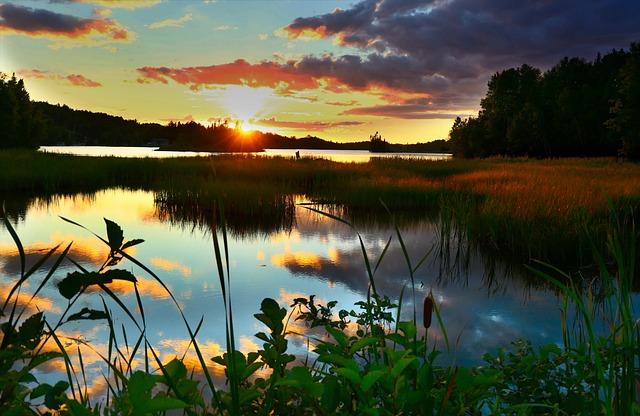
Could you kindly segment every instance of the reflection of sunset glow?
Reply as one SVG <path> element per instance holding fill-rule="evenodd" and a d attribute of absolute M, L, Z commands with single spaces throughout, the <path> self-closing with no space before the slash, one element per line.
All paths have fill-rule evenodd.
<path fill-rule="evenodd" d="M 321 263 L 322 258 L 317 254 L 310 252 L 284 252 L 286 253 L 271 256 L 271 263 L 276 266 L 281 267 L 285 267 L 288 265 L 295 265 L 305 267 L 309 267 L 317 270 L 321 270 L 322 261 Z"/>
<path fill-rule="evenodd" d="M 307 294 L 300 292 L 290 292 L 284 289 L 285 288 L 280 288 L 279 295 L 278 303 L 284 306 L 288 307 L 293 303 L 294 299 L 299 298 L 308 298 L 309 294 Z M 316 297 L 314 300 L 316 304 L 318 303 L 326 305 L 327 301 L 321 298 Z"/>
<path fill-rule="evenodd" d="M 30 293 L 22 292 L 17 292 L 13 294 L 12 300 L 15 300 L 17 294 L 18 304 L 17 302 L 19 308 L 26 308 L 26 313 L 31 314 L 41 311 L 45 311 L 55 313 L 60 313 L 61 309 L 57 306 L 54 303 L 51 299 L 45 297 L 39 296 L 30 301 L 31 295 Z M 0 284 L 0 299 L 6 299 L 11 289 L 9 285 Z M 25 287 L 24 283 L 22 287 Z"/>
<path fill-rule="evenodd" d="M 63 250 L 65 245 L 73 241 L 71 248 L 67 255 L 75 260 L 98 265 L 102 264 L 105 260 L 109 252 L 107 246 L 94 238 L 86 238 L 73 235 L 65 235 L 57 233 L 53 233 L 50 237 L 50 242 L 41 241 L 37 241 L 24 246 L 25 253 L 29 256 L 33 256 L 38 259 L 57 244 L 63 243 L 54 256 L 59 255 Z M 18 259 L 18 253 L 14 244 L 0 244 L 0 256 L 4 259 Z M 127 252 L 132 253 L 128 248 Z"/>
<path fill-rule="evenodd" d="M 285 243 L 290 241 L 295 242 L 299 242 L 301 239 L 300 232 L 296 229 L 289 231 L 283 231 L 270 234 L 270 242 L 273 244 Z"/>
<path fill-rule="evenodd" d="M 176 357 L 180 357 L 184 356 L 183 362 L 188 369 L 201 370 L 201 366 L 190 339 L 164 339 L 158 342 L 163 349 L 162 356 L 162 362 L 167 362 Z M 211 358 L 222 355 L 225 351 L 220 344 L 211 341 L 205 342 L 198 342 L 198 346 L 203 356 L 208 368 L 217 376 L 222 376 L 224 373 L 224 368 L 211 360 Z"/>
<path fill-rule="evenodd" d="M 155 299 L 163 299 L 168 298 L 168 293 L 157 281 L 146 278 L 136 277 L 137 281 L 136 285 L 140 294 L 149 296 Z M 134 293 L 134 285 L 132 282 L 120 280 L 115 280 L 107 285 L 112 291 L 122 295 L 126 295 Z M 97 289 L 91 287 L 86 291 L 90 292 Z"/>
<path fill-rule="evenodd" d="M 88 337 L 94 336 L 98 327 L 94 327 L 89 333 L 85 333 L 78 331 L 67 331 L 58 329 L 56 332 L 65 349 L 66 354 L 71 358 L 75 366 L 79 366 L 78 346 L 82 355 L 82 360 L 85 367 L 89 367 L 93 364 L 104 362 L 100 354 L 107 356 L 108 346 L 103 343 L 97 343 L 91 342 L 90 347 L 74 340 L 81 340 L 85 341 Z M 66 370 L 63 357 L 45 362 L 40 368 L 46 371 L 55 372 L 65 372 Z M 60 351 L 59 347 L 53 338 L 48 338 L 42 349 L 43 352 Z"/>
<path fill-rule="evenodd" d="M 181 273 L 185 277 L 191 276 L 192 272 L 190 268 L 178 262 L 173 261 L 166 259 L 158 257 L 153 257 L 155 258 L 150 259 L 150 263 L 154 266 L 166 271 L 177 271 Z"/>
<path fill-rule="evenodd" d="M 137 217 L 141 218 L 149 214 L 150 208 L 153 213 L 153 193 L 142 191 L 128 191 L 125 196 L 118 189 L 108 189 L 106 190 L 97 192 L 89 197 L 84 195 L 79 195 L 56 199 L 57 212 L 64 216 L 67 213 L 73 213 L 73 217 L 77 217 L 80 215 L 90 216 L 94 218 L 102 218 L 105 212 L 109 212 L 112 219 L 117 220 L 118 217 L 125 218 L 129 218 L 135 213 Z M 44 203 L 40 204 L 35 204 L 30 211 L 30 215 L 36 214 L 48 217 L 50 214 L 48 204 Z"/>
<path fill-rule="evenodd" d="M 337 264 L 338 263 L 340 259 L 338 250 L 336 248 L 332 247 L 328 249 L 328 259 L 332 262 Z"/>

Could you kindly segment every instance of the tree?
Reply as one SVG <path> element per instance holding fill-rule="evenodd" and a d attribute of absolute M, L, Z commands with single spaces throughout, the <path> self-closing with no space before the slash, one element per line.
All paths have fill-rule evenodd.
<path fill-rule="evenodd" d="M 455 153 L 467 157 L 482 157 L 494 155 L 544 157 L 589 156 L 612 156 L 619 153 L 626 157 L 640 159 L 640 46 L 633 44 L 629 51 L 615 50 L 590 62 L 580 58 L 564 58 L 556 65 L 544 73 L 528 65 L 508 69 L 494 74 L 489 81 L 487 94 L 481 101 L 478 116 L 466 120 L 456 119 L 450 133 L 450 141 Z"/>
<path fill-rule="evenodd" d="M 622 147 L 620 150 L 620 154 L 625 157 L 636 160 L 640 159 L 640 44 L 632 44 L 630 54 L 620 72 L 619 85 L 619 98 L 613 102 L 612 109 L 613 116 L 607 125 L 622 137 Z"/>
<path fill-rule="evenodd" d="M 388 142 L 382 138 L 382 136 L 376 131 L 374 135 L 370 135 L 369 148 L 369 152 L 385 152 L 389 151 L 388 148 Z"/>
<path fill-rule="evenodd" d="M 14 148 L 18 147 L 37 148 L 43 135 L 44 131 L 43 121 L 40 113 L 33 108 L 29 95 L 26 90 L 22 80 L 17 80 L 14 74 L 10 79 L 4 74 L 0 74 L 0 127 L 0 148 Z"/>

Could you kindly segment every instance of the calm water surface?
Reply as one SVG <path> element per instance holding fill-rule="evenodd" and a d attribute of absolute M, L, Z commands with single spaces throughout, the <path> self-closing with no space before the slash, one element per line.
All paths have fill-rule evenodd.
<path fill-rule="evenodd" d="M 156 147 L 119 147 L 97 146 L 44 146 L 39 149 L 46 152 L 90 156 L 148 157 L 158 158 L 175 157 L 187 157 L 216 155 L 221 153 L 202 152 L 158 151 Z M 373 153 L 363 150 L 335 150 L 301 149 L 300 153 L 301 157 L 323 158 L 339 162 L 356 162 L 360 163 L 367 162 L 374 157 L 391 157 L 414 158 L 429 160 L 442 160 L 452 156 L 448 154 L 422 153 Z M 263 152 L 252 152 L 251 154 L 268 157 L 280 156 L 285 157 L 295 157 L 296 149 L 267 149 Z"/>
<path fill-rule="evenodd" d="M 88 196 L 76 195 L 31 202 L 23 212 L 13 218 L 28 255 L 28 264 L 55 244 L 73 242 L 70 256 L 86 268 L 97 271 L 109 252 L 106 247 L 89 233 L 61 220 L 58 216 L 70 218 L 105 236 L 103 217 L 116 221 L 124 228 L 125 239 L 142 238 L 146 242 L 129 250 L 130 254 L 154 270 L 171 289 L 194 327 L 202 316 L 204 323 L 198 337 L 208 357 L 220 354 L 224 348 L 224 312 L 219 282 L 215 269 L 211 230 L 179 218 L 173 218 L 159 208 L 156 196 L 151 192 L 110 189 Z M 253 316 L 263 298 L 271 297 L 287 308 L 295 297 L 314 295 L 322 303 L 337 299 L 339 307 L 353 309 L 353 303 L 365 298 L 368 284 L 363 259 L 356 235 L 345 225 L 314 213 L 298 205 L 290 224 L 268 230 L 248 227 L 241 232 L 232 232 L 229 242 L 232 297 L 237 343 L 242 351 L 254 350 L 259 342 L 253 335 L 264 328 Z M 493 279 L 485 273 L 486 266 L 480 257 L 472 255 L 466 267 L 443 272 L 441 263 L 435 255 L 417 274 L 417 301 L 419 305 L 431 289 L 441 307 L 450 338 L 455 345 L 455 352 L 443 359 L 465 364 L 478 363 L 483 353 L 493 351 L 520 337 L 539 343 L 561 342 L 558 303 L 555 295 L 531 286 L 526 278 L 515 273 L 506 276 L 500 266 Z M 119 267 L 132 271 L 137 276 L 147 318 L 149 338 L 165 359 L 183 355 L 188 345 L 187 332 L 174 306 L 161 286 L 132 263 L 124 261 Z M 391 245 L 376 275 L 378 290 L 396 300 L 402 287 L 410 282 L 398 240 L 393 236 Z M 416 261 L 437 242 L 437 226 L 425 220 L 416 220 L 400 228 L 411 255 Z M 4 298 L 19 271 L 19 256 L 8 232 L 0 227 L 0 291 Z M 107 331 L 101 320 L 65 323 L 63 334 L 87 340 L 99 350 L 106 349 Z M 30 311 L 43 310 L 52 323 L 67 305 L 52 281 L 28 307 Z M 375 260 L 394 231 L 389 226 L 371 225 L 360 229 L 370 256 Z M 99 356 L 83 349 L 84 362 L 95 385 L 104 388 Z M 133 310 L 137 309 L 132 283 L 115 282 L 109 286 Z M 292 350 L 299 355 L 307 355 L 306 327 L 293 321 L 288 328 L 303 335 L 292 338 Z M 119 326 L 127 328 L 129 340 L 135 339 L 136 329 L 113 302 L 107 299 Z M 73 312 L 86 306 L 101 309 L 101 294 L 93 292 L 82 297 Z M 54 279 L 58 281 L 76 268 L 66 261 Z M 412 314 L 412 299 L 407 290 L 403 307 L 406 319 Z M 444 350 L 441 332 L 433 327 L 428 334 Z M 33 290 L 45 275 L 44 271 L 34 277 L 25 291 Z M 53 373 L 62 369 L 62 362 L 49 367 Z M 22 300 L 25 304 L 29 294 L 23 292 Z"/>

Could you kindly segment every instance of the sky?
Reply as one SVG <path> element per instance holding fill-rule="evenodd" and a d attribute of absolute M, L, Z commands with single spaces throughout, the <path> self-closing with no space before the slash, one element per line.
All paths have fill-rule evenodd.
<path fill-rule="evenodd" d="M 626 47 L 640 39 L 640 1 L 558 0 L 366 0 L 358 2 L 325 0 L 275 1 L 173 0 L 0 0 L 0 71 L 23 78 L 32 98 L 149 122 L 196 121 L 207 124 L 224 119 L 241 122 L 242 127 L 301 137 L 310 134 L 337 141 L 365 140 L 376 131 L 391 142 L 408 143 L 446 138 L 454 119 L 476 114 L 490 76 L 499 70 L 527 63 L 546 69 L 566 55 L 594 59 L 597 53 Z"/>

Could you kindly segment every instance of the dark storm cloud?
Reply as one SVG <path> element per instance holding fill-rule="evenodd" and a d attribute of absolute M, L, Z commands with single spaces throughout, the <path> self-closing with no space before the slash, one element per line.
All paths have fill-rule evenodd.
<path fill-rule="evenodd" d="M 324 15 L 297 18 L 283 30 L 291 37 L 332 37 L 341 45 L 359 48 L 371 54 L 362 59 L 346 56 L 330 60 L 353 84 L 358 80 L 362 84 L 375 80 L 379 84 L 403 91 L 428 92 L 437 97 L 441 91 L 462 90 L 461 97 L 476 94 L 491 73 L 502 68 L 527 63 L 547 67 L 564 56 L 584 56 L 591 59 L 598 52 L 627 46 L 632 42 L 640 39 L 640 1 L 538 1 L 516 2 L 509 0 L 365 0 L 346 10 L 338 9 Z M 324 61 L 325 66 L 318 66 L 319 70 L 329 68 Z"/>
<path fill-rule="evenodd" d="M 640 36 L 640 1 L 537 1 L 516 2 L 509 0 L 455 0 L 451 1 L 417 0 L 366 0 L 347 10 L 336 9 L 333 13 L 307 18 L 299 18 L 284 29 L 292 38 L 310 34 L 323 37 L 335 37 L 344 45 L 363 47 L 373 43 L 388 52 L 418 58 L 429 69 L 447 68 L 447 64 L 467 60 L 469 56 L 478 56 L 475 60 L 481 66 L 493 66 L 499 61 L 513 65 L 512 59 L 535 61 L 540 64 L 548 64 L 564 54 L 591 54 L 614 47 L 625 47 Z"/>
<path fill-rule="evenodd" d="M 21 34 L 31 36 L 59 37 L 72 38 L 84 38 L 94 33 L 110 39 L 123 41 L 130 39 L 130 33 L 115 21 L 111 19 L 99 18 L 82 18 L 70 15 L 62 14 L 43 9 L 36 9 L 8 3 L 0 5 L 0 33 L 4 32 Z"/>

